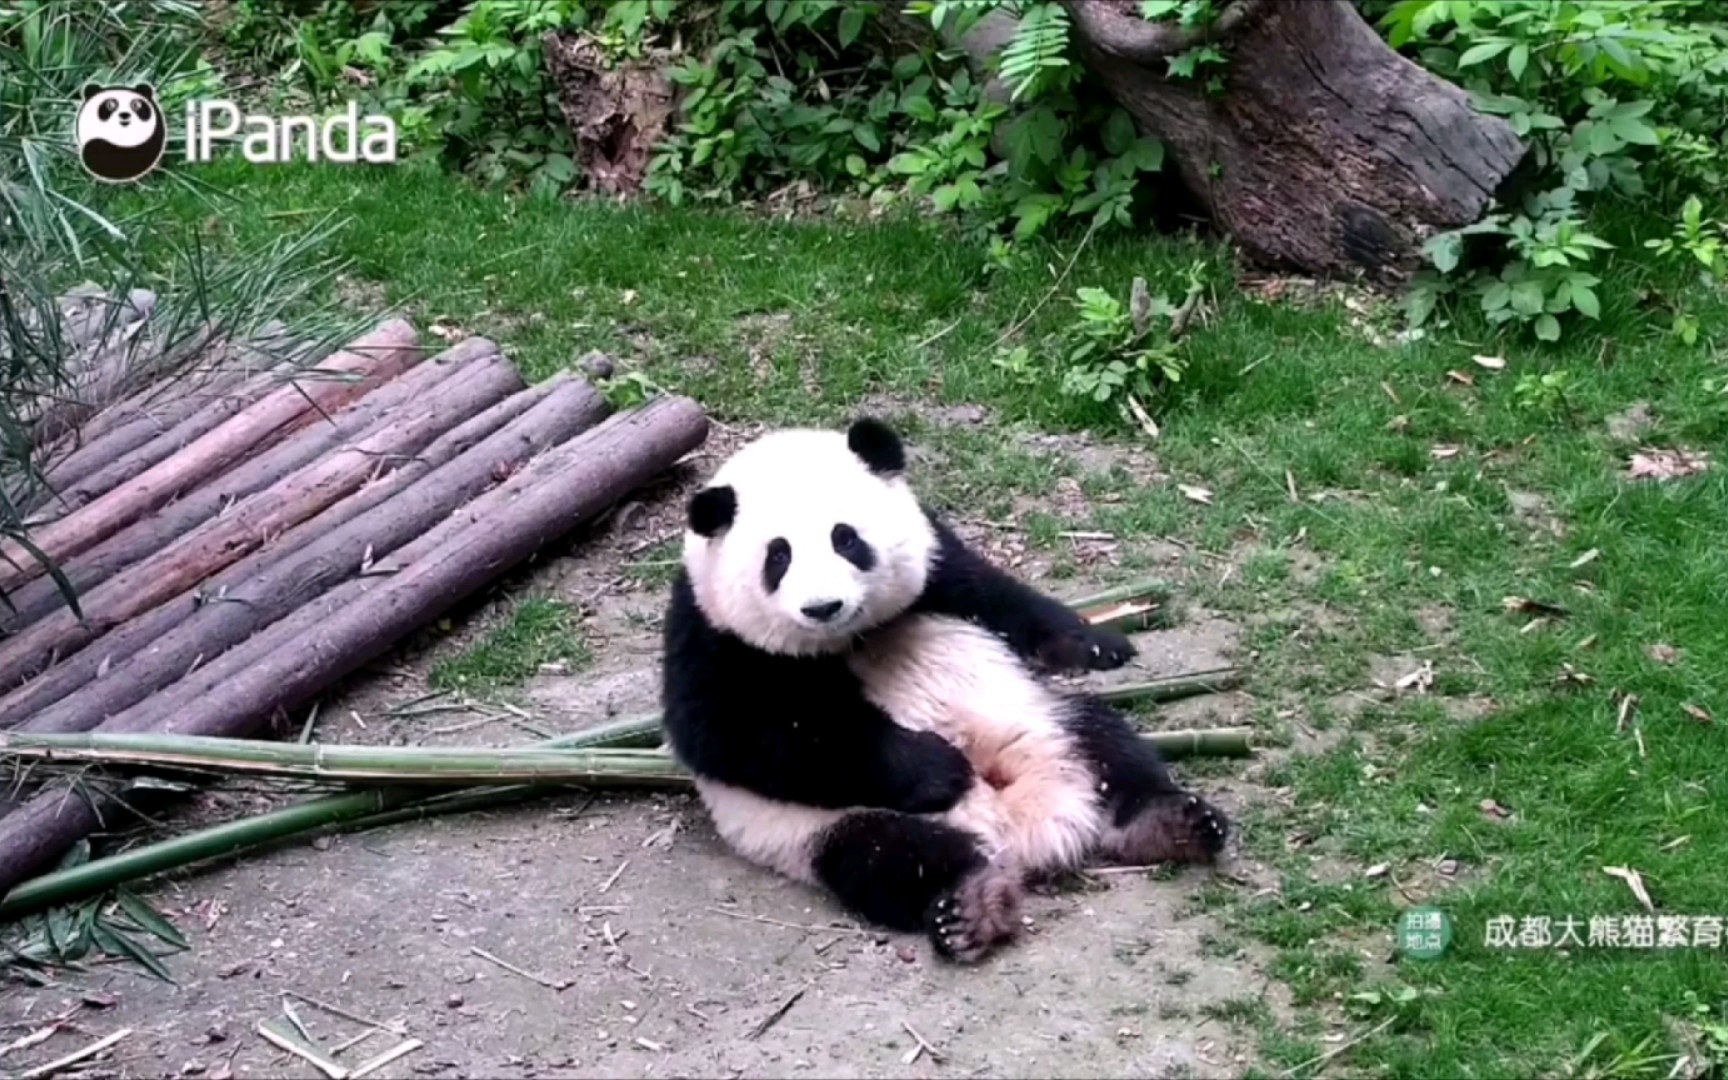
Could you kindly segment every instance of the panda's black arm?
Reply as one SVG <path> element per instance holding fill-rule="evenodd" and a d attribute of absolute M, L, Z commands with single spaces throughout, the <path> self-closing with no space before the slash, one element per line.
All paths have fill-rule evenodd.
<path fill-rule="evenodd" d="M 694 773 L 780 801 L 830 809 L 873 808 L 920 814 L 949 810 L 971 786 L 975 774 L 963 753 L 937 735 L 903 729 L 862 701 L 856 706 L 813 703 L 798 722 L 759 712 L 746 724 L 738 713 L 699 718 L 666 711 L 667 727 L 676 754 Z"/>
<path fill-rule="evenodd" d="M 1093 628 L 1068 606 L 1021 581 L 968 547 L 931 508 L 924 508 L 939 540 L 938 554 L 924 592 L 917 605 L 918 610 L 968 619 L 1001 636 L 1018 655 L 1059 671 L 1118 668 L 1135 654 L 1134 646 L 1120 633 Z"/>

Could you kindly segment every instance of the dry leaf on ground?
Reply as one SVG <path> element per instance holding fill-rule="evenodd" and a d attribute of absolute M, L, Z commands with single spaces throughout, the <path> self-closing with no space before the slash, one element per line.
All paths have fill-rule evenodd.
<path fill-rule="evenodd" d="M 1646 448 L 1633 453 L 1626 475 L 1631 479 L 1652 479 L 1658 481 L 1673 480 L 1702 472 L 1709 466 L 1708 452 L 1670 449 Z"/>
<path fill-rule="evenodd" d="M 1648 911 L 1654 912 L 1654 906 L 1638 871 L 1628 867 L 1608 866 L 1602 868 L 1604 873 L 1622 880 L 1626 883 L 1642 906 Z"/>

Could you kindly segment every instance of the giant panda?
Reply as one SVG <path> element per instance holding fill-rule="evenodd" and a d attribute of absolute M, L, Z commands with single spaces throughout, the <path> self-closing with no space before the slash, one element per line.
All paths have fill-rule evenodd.
<path fill-rule="evenodd" d="M 1097 859 L 1137 865 L 1156 861 L 1212 862 L 1230 830 L 1222 812 L 1173 781 L 1156 751 L 1102 700 L 1052 686 L 1049 673 L 1117 668 L 1135 654 L 1126 636 L 1089 625 L 1072 610 L 998 569 L 966 545 L 910 488 L 901 437 L 881 420 L 864 416 L 843 431 L 788 427 L 761 436 L 732 454 L 689 500 L 683 551 L 664 621 L 663 710 L 668 749 L 687 769 L 720 838 L 743 858 L 828 892 L 852 914 L 886 929 L 928 933 L 939 957 L 973 963 L 1015 936 L 1026 882 Z"/>

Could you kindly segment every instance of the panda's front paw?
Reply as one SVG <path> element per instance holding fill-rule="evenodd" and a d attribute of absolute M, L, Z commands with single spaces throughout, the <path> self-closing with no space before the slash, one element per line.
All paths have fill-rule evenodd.
<path fill-rule="evenodd" d="M 1038 650 L 1038 659 L 1048 669 L 1062 673 L 1111 670 L 1121 667 L 1137 654 L 1136 648 L 1127 636 L 1111 628 L 1081 624 L 1072 631 L 1049 638 Z"/>
<path fill-rule="evenodd" d="M 906 774 L 909 780 L 899 800 L 898 810 L 912 814 L 935 814 L 952 809 L 971 788 L 976 780 L 974 769 L 964 753 L 948 741 L 931 732 L 917 732 L 910 735 L 914 749 L 906 766 Z"/>
<path fill-rule="evenodd" d="M 1019 930 L 1022 886 L 1019 876 L 1007 867 L 992 865 L 974 873 L 937 897 L 926 914 L 928 932 L 936 953 L 945 959 L 961 963 L 975 963 L 992 949 L 1013 939 Z"/>
<path fill-rule="evenodd" d="M 1160 796 L 1148 804 L 1107 843 L 1112 855 L 1131 866 L 1162 862 L 1211 863 L 1223 849 L 1229 836 L 1229 823 L 1221 811 L 1197 795 L 1186 792 L 1176 792 Z"/>

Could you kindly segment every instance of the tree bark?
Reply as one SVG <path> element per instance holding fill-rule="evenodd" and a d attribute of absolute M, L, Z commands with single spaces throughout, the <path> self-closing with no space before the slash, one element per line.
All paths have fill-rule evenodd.
<path fill-rule="evenodd" d="M 313 461 L 343 440 L 351 439 L 378 423 L 387 411 L 410 402 L 465 366 L 498 355 L 497 345 L 483 338 L 470 338 L 409 370 L 329 417 L 320 417 L 282 442 L 168 504 L 152 516 L 141 519 L 64 565 L 61 570 L 79 596 L 193 531 L 227 507 L 279 481 Z M 68 603 L 57 582 L 41 577 L 22 587 L 10 598 L 15 612 L 0 615 L 0 631 L 13 635 Z"/>
<path fill-rule="evenodd" d="M 1390 48 L 1346 0 L 1231 0 L 1210 33 L 1144 21 L 1129 0 L 1064 0 L 1087 67 L 1145 131 L 1164 142 L 1183 178 L 1217 223 L 1256 261 L 1322 275 L 1364 274 L 1380 281 L 1399 281 L 1418 265 L 1420 244 L 1428 235 L 1478 221 L 1527 149 L 1506 121 L 1474 111 L 1464 90 L 1425 71 Z M 1207 94 L 1204 80 L 1166 77 L 1166 60 L 1206 40 L 1210 35 L 1227 56 L 1221 93 Z"/>
<path fill-rule="evenodd" d="M 150 558 L 105 582 L 81 601 L 82 620 L 68 611 L 56 612 L 0 645 L 0 689 L 9 689 L 61 657 L 66 657 L 116 626 L 163 603 L 355 491 L 370 478 L 389 471 L 442 434 L 524 387 L 520 376 L 502 357 L 492 354 L 439 385 L 407 415 L 382 419 L 357 443 L 317 461 L 253 496 Z"/>
<path fill-rule="evenodd" d="M 412 326 L 402 319 L 389 320 L 317 369 L 349 378 L 314 378 L 282 387 L 215 428 L 183 450 L 70 515 L 35 530 L 30 540 L 52 563 L 61 563 L 89 548 L 180 494 L 274 443 L 322 412 L 338 408 L 394 377 L 425 356 Z M 0 590 L 9 591 L 46 571 L 44 564 L 22 544 L 10 540 L 0 543 Z"/>
<path fill-rule="evenodd" d="M 662 398 L 610 419 L 572 440 L 539 455 L 498 487 L 474 500 L 412 547 L 437 536 L 429 550 L 405 551 L 397 558 L 403 568 L 388 577 L 365 577 L 341 585 L 162 692 L 109 719 L 98 729 L 248 737 L 257 734 L 277 712 L 297 709 L 540 549 L 657 475 L 706 440 L 708 420 L 698 405 L 686 398 Z M 53 782 L 0 821 L 0 895 L 52 866 L 72 844 L 98 827 L 103 814 L 123 809 L 116 800 L 90 790 L 75 794 Z"/>
<path fill-rule="evenodd" d="M 30 716 L 23 729 L 40 732 L 87 731 L 308 602 L 424 533 L 537 453 L 565 441 L 599 422 L 609 410 L 605 398 L 589 384 L 566 374 L 508 398 L 437 440 L 411 463 L 290 531 L 276 542 L 204 586 L 222 598 L 200 605 L 188 594 L 134 619 L 0 700 L 0 729 Z"/>

